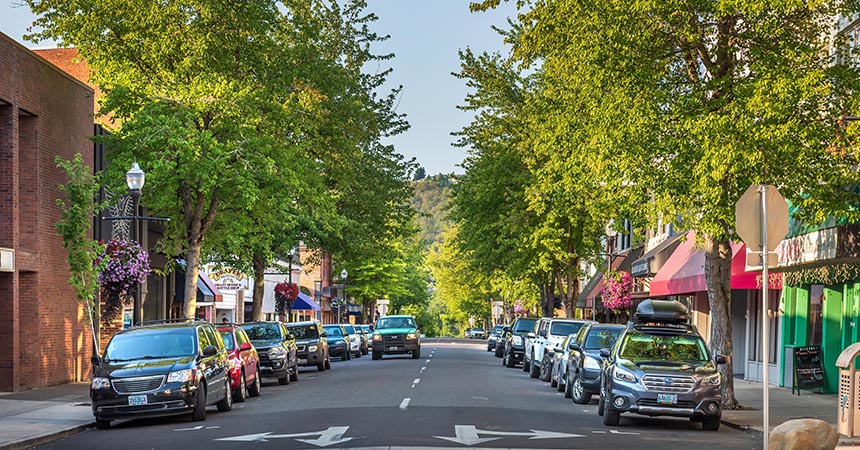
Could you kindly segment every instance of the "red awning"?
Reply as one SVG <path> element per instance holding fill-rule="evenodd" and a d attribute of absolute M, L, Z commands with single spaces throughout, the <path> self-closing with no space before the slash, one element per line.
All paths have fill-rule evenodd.
<path fill-rule="evenodd" d="M 223 301 L 223 295 L 214 283 L 203 271 L 198 271 L 198 287 L 203 293 L 205 298 L 207 294 L 211 295 L 213 299 L 212 301 L 218 302 Z"/>
<path fill-rule="evenodd" d="M 707 287 L 704 268 L 705 264 L 705 253 L 702 249 L 694 248 L 695 232 L 691 231 L 687 235 L 686 240 L 681 243 L 650 283 L 650 296 L 659 296 L 679 295 L 707 291 Z M 758 281 L 760 274 L 753 272 L 745 272 L 746 248 L 745 244 L 740 243 L 732 243 L 731 289 L 756 289 L 760 287 Z M 781 289 L 781 280 L 778 287 L 772 285 L 770 289 Z"/>

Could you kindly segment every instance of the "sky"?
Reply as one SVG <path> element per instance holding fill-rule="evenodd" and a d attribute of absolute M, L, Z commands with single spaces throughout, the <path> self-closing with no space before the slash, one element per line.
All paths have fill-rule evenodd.
<path fill-rule="evenodd" d="M 515 7 L 510 3 L 504 1 L 497 11 L 471 14 L 468 9 L 469 0 L 368 0 L 368 9 L 380 18 L 372 27 L 379 35 L 391 35 L 389 40 L 376 46 L 376 54 L 394 53 L 395 59 L 381 62 L 380 70 L 390 67 L 395 70 L 389 77 L 388 88 L 404 86 L 397 112 L 405 113 L 411 126 L 409 130 L 383 142 L 393 144 L 398 152 L 410 159 L 414 157 L 429 175 L 440 173 L 464 173 L 459 165 L 466 156 L 466 150 L 451 146 L 455 139 L 451 134 L 469 123 L 473 115 L 456 109 L 456 105 L 462 105 L 468 91 L 464 82 L 453 77 L 451 73 L 459 70 L 458 50 L 469 48 L 476 52 L 507 52 L 500 36 L 491 29 L 491 25 L 506 26 L 506 17 L 515 15 Z M 24 41 L 22 37 L 35 18 L 26 6 L 20 6 L 23 0 L 0 0 L 0 31 L 29 48 L 53 47 L 52 43 L 32 43 Z"/>

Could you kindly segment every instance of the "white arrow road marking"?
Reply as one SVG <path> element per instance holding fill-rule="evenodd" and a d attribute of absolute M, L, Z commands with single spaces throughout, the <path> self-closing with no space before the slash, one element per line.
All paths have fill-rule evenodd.
<path fill-rule="evenodd" d="M 272 434 L 271 432 L 252 434 L 224 438 L 214 439 L 218 441 L 245 442 L 266 442 L 271 439 L 286 438 L 296 438 L 318 436 L 316 439 L 296 439 L 296 440 L 321 447 L 325 447 L 349 441 L 353 439 L 353 437 L 343 438 L 343 436 L 349 428 L 347 425 L 340 427 L 330 427 L 322 431 L 288 434 Z"/>
<path fill-rule="evenodd" d="M 433 436 L 437 438 L 446 440 L 468 446 L 499 439 L 501 438 L 481 438 L 480 434 L 495 436 L 518 436 L 529 437 L 529 439 L 552 439 L 565 438 L 586 437 L 583 435 L 574 434 L 537 430 L 531 430 L 528 432 L 509 432 L 486 430 L 481 430 L 472 425 L 455 425 L 455 437 Z"/>
<path fill-rule="evenodd" d="M 203 429 L 204 428 L 203 424 L 198 426 L 193 427 L 189 428 L 184 428 L 176 429 L 173 431 L 191 431 Z"/>
<path fill-rule="evenodd" d="M 411 399 L 412 398 L 404 398 L 404 399 L 399 406 L 399 409 L 403 410 L 407 409 L 409 403 Z"/>
<path fill-rule="evenodd" d="M 612 434 L 621 435 L 638 435 L 641 433 L 635 432 L 623 432 L 616 430 L 610 430 L 608 431 Z"/>

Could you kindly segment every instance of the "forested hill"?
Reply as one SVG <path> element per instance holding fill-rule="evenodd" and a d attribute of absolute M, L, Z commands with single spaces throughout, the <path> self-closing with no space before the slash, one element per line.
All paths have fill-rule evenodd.
<path fill-rule="evenodd" d="M 419 214 L 418 221 L 423 239 L 429 245 L 438 242 L 441 237 L 442 232 L 447 222 L 445 208 L 448 203 L 453 184 L 457 178 L 451 174 L 440 174 L 426 177 L 413 182 L 415 190 L 415 196 L 412 201 L 412 205 Z"/>

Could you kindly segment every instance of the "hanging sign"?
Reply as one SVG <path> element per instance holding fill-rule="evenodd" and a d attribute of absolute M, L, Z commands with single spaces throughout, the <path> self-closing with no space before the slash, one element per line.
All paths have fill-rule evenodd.
<path fill-rule="evenodd" d="M 248 289 L 249 284 L 247 275 L 237 269 L 228 267 L 219 269 L 207 275 L 210 276 L 209 277 L 220 291 L 234 291 L 242 289 Z"/>

